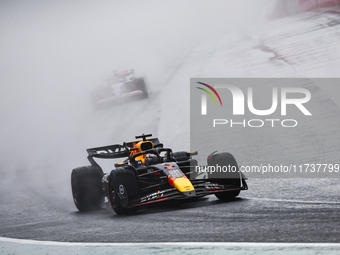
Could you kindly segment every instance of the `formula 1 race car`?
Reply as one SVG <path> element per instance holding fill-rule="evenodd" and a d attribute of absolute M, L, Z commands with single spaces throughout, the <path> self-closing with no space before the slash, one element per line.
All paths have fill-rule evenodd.
<path fill-rule="evenodd" d="M 175 152 L 168 148 L 164 148 L 157 138 L 149 138 L 152 134 L 135 136 L 138 141 L 87 149 L 90 166 L 84 166 L 73 169 L 71 176 L 71 183 L 74 202 L 79 211 L 87 211 L 99 209 L 106 203 L 111 205 L 116 214 L 124 214 L 136 211 L 138 206 L 164 201 L 187 199 L 213 194 L 221 200 L 230 200 L 239 195 L 240 191 L 248 189 L 245 176 L 239 171 L 235 158 L 229 153 L 223 152 L 219 153 L 213 152 L 208 157 L 208 166 L 226 166 L 237 170 L 228 172 L 224 178 L 211 177 L 200 179 L 196 177 L 195 171 L 202 168 L 192 156 L 197 155 L 197 152 L 187 152 L 183 151 Z M 110 159 L 127 157 L 122 163 L 115 164 L 115 168 L 109 173 L 103 173 L 102 169 L 93 158 Z"/>
<path fill-rule="evenodd" d="M 119 104 L 133 100 L 142 99 L 148 97 L 148 92 L 145 80 L 141 77 L 137 78 L 134 75 L 134 70 L 133 69 L 120 72 L 115 72 L 112 78 L 106 80 L 107 83 L 91 92 L 91 99 L 94 109 L 99 109 L 117 104 Z"/>

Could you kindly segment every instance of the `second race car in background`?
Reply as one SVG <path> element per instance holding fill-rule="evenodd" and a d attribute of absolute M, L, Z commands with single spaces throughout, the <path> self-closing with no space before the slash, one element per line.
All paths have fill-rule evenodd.
<path fill-rule="evenodd" d="M 148 92 L 145 80 L 143 77 L 135 77 L 133 68 L 132 69 L 120 72 L 115 71 L 112 78 L 107 79 L 107 83 L 103 86 L 96 89 L 91 93 L 91 98 L 94 109 L 99 109 L 114 105 L 128 102 L 132 100 L 136 100 L 141 99 L 148 98 Z"/>

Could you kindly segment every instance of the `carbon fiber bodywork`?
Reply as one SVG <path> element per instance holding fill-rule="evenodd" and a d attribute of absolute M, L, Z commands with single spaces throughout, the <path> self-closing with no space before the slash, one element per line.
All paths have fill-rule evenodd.
<path fill-rule="evenodd" d="M 245 185 L 241 187 L 237 187 L 232 185 L 221 185 L 202 180 L 190 180 L 193 184 L 195 191 L 187 192 L 181 192 L 177 190 L 179 189 L 174 188 L 166 189 L 151 193 L 138 199 L 134 200 L 130 202 L 129 207 L 133 207 L 138 206 L 149 204 L 156 202 L 159 202 L 173 200 L 179 200 L 197 197 L 204 197 L 204 196 L 220 192 L 236 191 L 241 190 L 247 190 L 248 188 L 244 180 Z"/>
<path fill-rule="evenodd" d="M 136 136 L 136 139 L 142 138 L 142 141 L 136 141 L 125 143 L 87 149 L 88 155 L 88 159 L 94 169 L 102 169 L 93 158 L 104 158 L 109 159 L 122 158 L 127 157 L 123 162 L 115 165 L 116 169 L 112 170 L 111 173 L 102 174 L 101 183 L 102 190 L 101 193 L 107 203 L 111 202 L 112 209 L 119 212 L 147 204 L 171 200 L 180 200 L 201 197 L 211 194 L 235 194 L 234 197 L 238 195 L 240 190 L 248 190 L 245 176 L 240 171 L 230 179 L 201 179 L 193 178 L 193 173 L 198 165 L 196 160 L 191 158 L 198 152 L 176 152 L 174 154 L 170 148 L 164 148 L 157 138 L 146 139 L 151 135 Z M 143 151 L 137 152 L 137 145 L 142 143 L 146 144 L 151 142 L 154 148 Z M 117 204 L 120 209 L 117 209 Z"/>

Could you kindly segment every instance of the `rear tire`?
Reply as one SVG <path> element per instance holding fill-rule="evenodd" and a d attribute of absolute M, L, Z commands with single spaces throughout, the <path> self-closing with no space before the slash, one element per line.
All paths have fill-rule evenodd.
<path fill-rule="evenodd" d="M 137 78 L 135 81 L 135 83 L 136 89 L 141 90 L 143 92 L 141 96 L 142 99 L 147 98 L 148 98 L 149 95 L 148 94 L 147 87 L 146 89 L 146 84 L 143 78 Z"/>
<path fill-rule="evenodd" d="M 132 208 L 127 208 L 129 202 L 140 197 L 140 190 L 137 178 L 134 172 L 128 169 L 121 167 L 119 167 L 113 170 L 112 169 L 109 179 L 109 197 L 110 203 L 113 209 L 118 215 L 136 212 L 137 208 L 136 207 Z"/>
<path fill-rule="evenodd" d="M 225 166 L 229 168 L 229 169 L 233 169 L 236 171 L 234 172 L 231 171 L 226 173 L 229 176 L 222 176 L 225 178 L 211 178 L 210 181 L 223 185 L 227 184 L 228 185 L 233 185 L 241 187 L 240 186 L 240 175 L 238 165 L 233 155 L 229 153 L 225 152 L 220 152 L 222 153 L 213 153 L 208 156 L 208 165 L 210 166 L 214 166 L 218 165 L 222 167 Z M 238 196 L 240 194 L 240 190 L 235 190 L 231 191 L 221 192 L 215 193 L 215 196 L 219 199 L 224 201 L 231 200 Z"/>
<path fill-rule="evenodd" d="M 98 167 L 92 166 L 86 166 L 80 167 L 73 169 L 71 176 L 71 185 L 74 203 L 79 211 L 86 211 L 97 210 L 101 208 L 103 203 L 103 199 L 104 199 L 102 190 L 101 179 L 103 175 L 102 169 Z"/>

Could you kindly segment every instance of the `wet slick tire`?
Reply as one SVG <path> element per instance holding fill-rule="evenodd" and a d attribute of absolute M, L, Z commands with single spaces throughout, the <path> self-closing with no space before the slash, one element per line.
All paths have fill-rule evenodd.
<path fill-rule="evenodd" d="M 240 190 L 235 190 L 233 191 L 229 191 L 225 192 L 215 193 L 215 196 L 219 199 L 223 201 L 228 201 L 232 200 L 240 194 Z"/>
<path fill-rule="evenodd" d="M 79 211 L 88 211 L 97 210 L 101 208 L 103 204 L 103 199 L 104 199 L 102 190 L 101 181 L 103 174 L 102 170 L 98 167 L 92 166 L 85 166 L 76 168 L 72 170 L 71 177 L 71 185 L 74 203 Z"/>
<path fill-rule="evenodd" d="M 226 184 L 231 185 L 240 186 L 240 175 L 238 165 L 233 155 L 227 152 L 223 152 L 217 153 L 214 152 L 208 156 L 208 165 L 211 166 L 225 166 L 231 169 L 235 170 L 235 172 L 229 172 L 225 173 L 229 176 L 222 176 L 225 178 L 212 178 L 210 181 L 220 184 L 224 185 Z M 233 199 L 239 195 L 240 194 L 240 190 L 233 190 L 231 191 L 221 192 L 215 193 L 215 196 L 219 199 L 223 201 L 228 201 Z"/>
<path fill-rule="evenodd" d="M 109 179 L 109 189 L 108 187 L 109 194 L 109 198 L 112 208 L 118 215 L 135 213 L 137 209 L 136 207 L 128 208 L 129 202 L 140 197 L 140 190 L 137 178 L 134 172 L 128 169 L 121 167 L 119 167 L 111 171 Z"/>
<path fill-rule="evenodd" d="M 150 97 L 149 96 L 146 85 L 145 80 L 142 78 L 137 78 L 135 81 L 135 85 L 137 89 L 141 90 L 143 92 L 141 96 L 142 99 L 146 98 Z"/>

